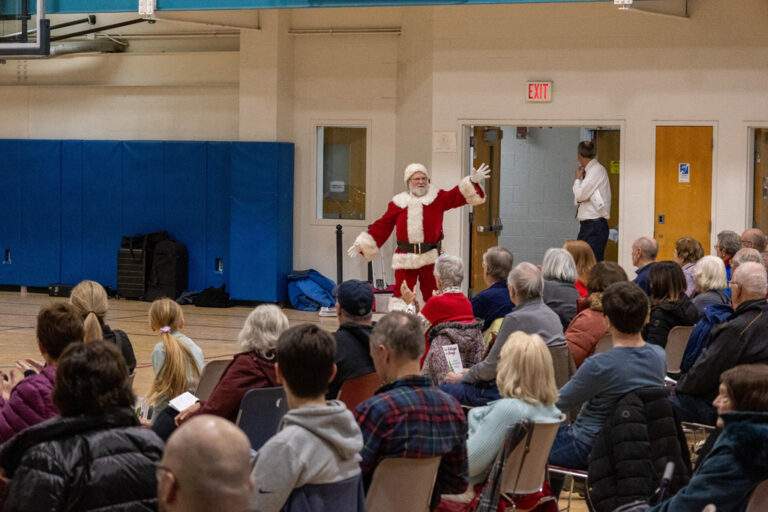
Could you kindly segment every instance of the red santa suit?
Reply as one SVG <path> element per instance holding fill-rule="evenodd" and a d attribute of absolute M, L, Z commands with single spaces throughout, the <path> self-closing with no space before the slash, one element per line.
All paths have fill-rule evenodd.
<path fill-rule="evenodd" d="M 414 195 L 407 191 L 394 195 L 383 216 L 370 226 L 368 231 L 361 233 L 355 241 L 355 245 L 367 260 L 371 261 L 378 250 L 386 241 L 394 228 L 397 241 L 412 245 L 404 250 L 399 245 L 391 261 L 396 280 L 393 300 L 390 303 L 389 310 L 406 309 L 406 304 L 402 300 L 400 290 L 402 282 L 406 282 L 409 288 L 414 289 L 418 280 L 424 301 L 428 300 L 436 288 L 434 276 L 434 264 L 439 254 L 437 247 L 422 250 L 422 244 L 438 244 L 443 238 L 442 226 L 444 213 L 448 210 L 460 207 L 466 204 L 477 205 L 485 202 L 485 195 L 481 186 L 472 182 L 469 177 L 464 177 L 454 189 L 446 191 L 430 185 L 426 194 L 420 197 Z"/>

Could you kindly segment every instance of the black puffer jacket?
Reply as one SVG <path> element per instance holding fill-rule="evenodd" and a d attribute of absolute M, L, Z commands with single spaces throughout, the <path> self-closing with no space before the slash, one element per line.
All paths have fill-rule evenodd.
<path fill-rule="evenodd" d="M 675 472 L 666 494 L 670 496 L 688 483 L 691 471 L 690 457 L 685 438 L 665 390 L 661 388 L 646 388 L 628 394 L 620 399 L 594 444 L 590 456 L 588 481 L 592 502 L 597 512 L 609 512 L 621 505 L 640 500 L 649 500 L 658 487 L 666 465 L 670 461 L 675 464 Z"/>
<path fill-rule="evenodd" d="M 140 426 L 137 417 L 130 408 L 116 408 L 101 417 L 56 417 L 27 429 L 0 447 L 0 466 L 10 480 L 2 510 L 16 512 L 109 510 L 114 511 L 153 511 L 157 509 L 155 463 L 162 457 L 163 443 L 155 433 Z"/>
<path fill-rule="evenodd" d="M 673 302 L 667 301 L 656 304 L 651 307 L 650 318 L 649 323 L 643 328 L 643 337 L 647 342 L 656 344 L 662 347 L 666 347 L 668 334 L 673 327 L 680 326 L 693 326 L 699 321 L 699 313 L 695 306 L 687 296 L 683 294 L 677 301 Z"/>

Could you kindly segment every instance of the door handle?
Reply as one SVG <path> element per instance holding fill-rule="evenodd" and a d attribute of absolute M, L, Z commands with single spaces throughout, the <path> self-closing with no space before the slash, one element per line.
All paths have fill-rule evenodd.
<path fill-rule="evenodd" d="M 497 217 L 492 225 L 485 225 L 477 226 L 477 231 L 481 233 L 490 232 L 499 232 L 503 230 L 503 225 L 499 217 Z"/>

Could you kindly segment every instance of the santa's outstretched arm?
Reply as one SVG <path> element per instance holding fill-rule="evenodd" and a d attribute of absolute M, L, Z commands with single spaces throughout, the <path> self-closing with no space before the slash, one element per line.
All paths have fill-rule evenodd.
<path fill-rule="evenodd" d="M 379 248 L 384 244 L 391 234 L 395 226 L 398 215 L 402 212 L 402 208 L 396 206 L 394 203 L 390 202 L 387 210 L 383 216 L 372 224 L 368 230 L 360 233 L 355 240 L 354 244 L 348 249 L 348 256 L 353 257 L 361 253 L 367 261 L 371 261 L 378 251 Z"/>

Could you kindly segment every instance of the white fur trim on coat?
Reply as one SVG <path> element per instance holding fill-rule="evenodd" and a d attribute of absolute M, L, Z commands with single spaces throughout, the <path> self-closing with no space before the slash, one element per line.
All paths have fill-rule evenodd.
<path fill-rule="evenodd" d="M 390 297 L 388 304 L 388 312 L 399 311 L 406 311 L 408 306 L 402 298 Z"/>
<path fill-rule="evenodd" d="M 392 259 L 392 268 L 396 270 L 401 269 L 417 269 L 427 265 L 434 264 L 438 257 L 438 253 L 437 249 L 433 249 L 423 254 L 405 253 L 394 253 Z"/>
<path fill-rule="evenodd" d="M 474 185 L 469 176 L 462 178 L 459 184 L 459 190 L 466 200 L 468 204 L 472 205 L 476 205 L 483 204 L 486 200 L 485 196 L 481 197 L 477 192 Z"/>
<path fill-rule="evenodd" d="M 431 204 L 437 197 L 439 189 L 431 185 L 430 185 L 426 194 L 420 197 L 414 196 L 408 191 L 399 193 L 392 198 L 392 202 L 397 206 L 401 208 L 406 208 L 412 200 L 418 201 L 424 206 Z"/>
<path fill-rule="evenodd" d="M 420 243 L 424 241 L 423 216 L 423 205 L 418 199 L 412 197 L 408 204 L 406 211 L 407 217 L 407 230 L 408 242 L 413 243 Z"/>
<path fill-rule="evenodd" d="M 359 234 L 355 240 L 354 244 L 360 248 L 364 257 L 368 261 L 372 261 L 373 258 L 378 251 L 378 247 L 374 239 L 367 231 L 364 231 Z"/>

